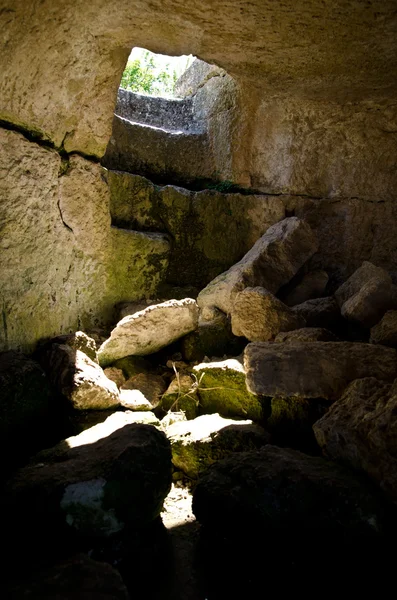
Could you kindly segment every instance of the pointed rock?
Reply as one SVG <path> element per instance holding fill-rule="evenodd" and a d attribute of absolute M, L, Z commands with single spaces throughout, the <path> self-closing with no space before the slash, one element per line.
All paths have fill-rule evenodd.
<path fill-rule="evenodd" d="M 221 274 L 212 281 L 200 293 L 197 300 L 200 308 L 215 306 L 224 312 L 230 315 L 236 294 L 247 287 L 261 286 L 274 293 L 291 279 L 308 259 L 316 252 L 318 245 L 315 235 L 307 223 L 295 217 L 289 217 L 271 226 L 244 257 L 227 271 Z"/>

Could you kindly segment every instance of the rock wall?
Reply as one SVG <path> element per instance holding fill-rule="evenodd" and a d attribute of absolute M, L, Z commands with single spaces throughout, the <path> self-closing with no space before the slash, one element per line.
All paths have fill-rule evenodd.
<path fill-rule="evenodd" d="M 280 194 L 293 212 L 304 211 L 323 237 L 321 262 L 331 266 L 342 279 L 363 256 L 395 272 L 394 202 L 396 198 L 397 124 L 397 17 L 394 0 L 374 0 L 370 3 L 341 0 L 326 6 L 321 0 L 254 1 L 245 5 L 227 0 L 218 6 L 209 0 L 181 3 L 177 0 L 143 2 L 94 0 L 90 5 L 81 0 L 60 4 L 50 0 L 30 4 L 23 0 L 3 0 L 0 11 L 2 50 L 0 75 L 1 175 L 1 347 L 30 349 L 39 338 L 109 319 L 113 303 L 152 293 L 158 281 L 158 258 L 147 263 L 146 257 L 156 255 L 164 265 L 167 243 L 162 239 L 113 229 L 110 224 L 109 193 L 98 163 L 110 139 L 118 86 L 131 48 L 136 45 L 166 54 L 193 54 L 224 69 L 229 75 L 209 77 L 191 99 L 197 115 L 201 110 L 208 122 L 207 139 L 199 152 L 192 151 L 190 164 L 184 143 L 167 145 L 158 162 L 171 160 L 183 166 L 196 163 L 192 177 L 213 176 L 257 189 L 268 194 Z M 141 132 L 135 136 L 135 147 L 162 142 Z M 166 177 L 179 175 L 166 161 Z"/>
<path fill-rule="evenodd" d="M 112 321 L 114 303 L 153 295 L 168 265 L 169 241 L 162 234 L 148 234 L 111 227 L 108 186 L 104 180 L 102 167 L 77 155 L 64 159 L 54 150 L 33 143 L 17 132 L 0 130 L 0 179 L 2 183 L 0 276 L 1 319 L 0 324 L 0 349 L 17 348 L 30 351 L 37 340 L 79 328 L 89 329 Z"/>

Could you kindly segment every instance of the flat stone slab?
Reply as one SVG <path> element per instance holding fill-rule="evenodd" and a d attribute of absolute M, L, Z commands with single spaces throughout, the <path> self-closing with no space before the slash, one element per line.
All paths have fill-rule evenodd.
<path fill-rule="evenodd" d="M 106 366 L 121 358 L 131 355 L 145 356 L 154 353 L 167 346 L 181 337 L 196 329 L 198 325 L 198 307 L 194 299 L 187 298 L 179 301 L 172 300 L 159 304 L 150 306 L 141 311 L 126 317 L 120 321 L 112 332 L 110 338 L 103 343 L 98 352 L 98 358 L 101 366 Z"/>
<path fill-rule="evenodd" d="M 380 380 L 391 381 L 397 376 L 397 352 L 390 348 L 361 343 L 339 342 L 297 342 L 290 345 L 282 343 L 264 343 L 249 343 L 245 350 L 244 361 L 246 373 L 247 388 L 254 394 L 275 397 L 291 397 L 337 399 L 351 381 L 366 377 L 375 377 Z"/>
<path fill-rule="evenodd" d="M 227 314 L 231 313 L 235 295 L 247 287 L 261 286 L 271 292 L 275 293 L 293 277 L 299 269 L 316 251 L 318 247 L 316 236 L 307 223 L 295 217 L 289 217 L 271 226 L 267 231 L 254 245 L 244 257 L 227 271 L 221 274 L 212 281 L 200 293 L 197 300 L 201 309 L 207 306 L 215 306 Z"/>

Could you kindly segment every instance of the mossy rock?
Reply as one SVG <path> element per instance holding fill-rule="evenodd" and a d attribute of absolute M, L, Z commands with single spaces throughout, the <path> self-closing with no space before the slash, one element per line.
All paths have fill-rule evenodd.
<path fill-rule="evenodd" d="M 160 403 L 157 408 L 163 415 L 169 411 L 180 411 L 184 412 L 188 420 L 195 419 L 198 414 L 198 398 L 194 380 L 190 375 L 184 374 L 179 374 L 171 383 L 168 389 L 163 395 Z"/>
<path fill-rule="evenodd" d="M 191 479 L 196 479 L 213 463 L 224 458 L 233 452 L 242 452 L 257 449 L 269 442 L 268 434 L 258 425 L 249 420 L 240 421 L 222 418 L 218 413 L 211 415 L 203 415 L 191 421 L 183 421 L 175 423 L 168 427 L 166 433 L 171 443 L 172 461 L 175 467 Z"/>
<path fill-rule="evenodd" d="M 112 363 L 112 367 L 123 370 L 123 373 L 127 380 L 139 374 L 144 373 L 148 373 L 153 371 L 153 367 L 151 363 L 143 357 L 137 356 L 127 356 L 116 361 Z"/>
<path fill-rule="evenodd" d="M 199 382 L 198 389 L 200 404 L 199 410 L 201 414 L 218 413 L 224 417 L 231 418 L 244 418 L 259 422 L 264 419 L 264 407 L 261 398 L 249 392 L 246 385 L 244 368 L 239 357 L 217 362 L 202 363 L 194 367 L 193 370 Z"/>

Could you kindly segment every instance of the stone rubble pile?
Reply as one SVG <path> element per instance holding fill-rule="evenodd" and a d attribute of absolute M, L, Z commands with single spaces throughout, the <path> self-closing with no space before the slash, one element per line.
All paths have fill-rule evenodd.
<path fill-rule="evenodd" d="M 327 273 L 307 270 L 307 263 L 317 250 L 317 240 L 307 223 L 291 216 L 270 227 L 238 263 L 209 283 L 195 299 L 167 300 L 152 305 L 123 303 L 122 317 L 108 337 L 95 340 L 83 332 L 59 336 L 41 345 L 31 359 L 15 352 L 0 356 L 0 391 L 6 403 L 0 422 L 4 443 L 18 449 L 27 440 L 4 488 L 2 507 L 8 517 L 7 538 L 15 554 L 32 551 L 32 542 L 38 537 L 50 547 L 56 537 L 75 553 L 85 551 L 87 544 L 102 553 L 103 540 L 123 540 L 156 523 L 172 481 L 195 486 L 194 511 L 214 549 L 223 535 L 238 557 L 240 540 L 255 538 L 255 527 L 277 546 L 282 539 L 296 551 L 296 536 L 306 536 L 315 544 L 315 530 L 329 545 L 326 552 L 332 554 L 338 534 L 352 552 L 360 545 L 376 547 L 386 528 L 384 507 L 397 502 L 396 420 L 397 406 L 397 294 L 388 272 L 366 261 L 331 297 L 327 290 Z M 39 446 L 37 436 L 27 436 L 26 417 L 33 423 L 58 424 Z M 30 453 L 42 449 L 26 463 Z"/>

